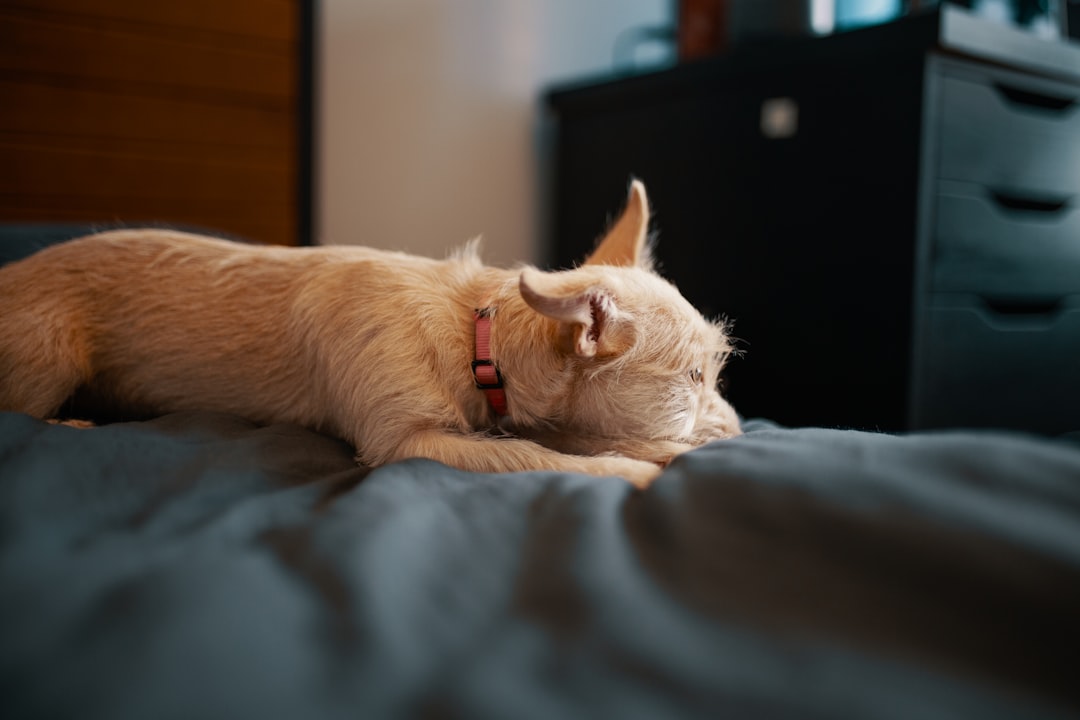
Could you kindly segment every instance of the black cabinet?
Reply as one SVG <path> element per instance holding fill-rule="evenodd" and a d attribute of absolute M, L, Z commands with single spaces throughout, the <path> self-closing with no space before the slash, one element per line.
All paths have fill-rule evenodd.
<path fill-rule="evenodd" d="M 890 430 L 946 426 L 1002 426 L 1056 433 L 1080 428 L 1080 60 L 1080 47 L 1033 38 L 946 6 L 942 11 L 842 35 L 749 47 L 725 57 L 642 76 L 556 89 L 546 97 L 556 141 L 551 202 L 551 265 L 568 266 L 584 257 L 603 228 L 596 220 L 619 205 L 630 175 L 646 181 L 654 207 L 661 270 L 707 315 L 729 317 L 744 353 L 727 372 L 728 393 L 739 412 L 795 425 L 828 425 Z"/>

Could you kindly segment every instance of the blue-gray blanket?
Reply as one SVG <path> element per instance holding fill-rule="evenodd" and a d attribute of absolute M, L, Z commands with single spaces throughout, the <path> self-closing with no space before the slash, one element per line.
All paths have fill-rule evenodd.
<path fill-rule="evenodd" d="M 958 433 L 899 436 L 754 424 L 744 437 L 707 446 L 678 459 L 648 491 L 636 492 L 621 480 L 542 472 L 511 475 L 470 474 L 418 459 L 371 471 L 355 467 L 349 446 L 294 426 L 258 427 L 234 417 L 200 413 L 80 430 L 0 413 L 0 718 L 364 718 L 421 717 L 482 719 L 649 718 L 1036 718 L 1080 715 L 1080 445 L 1016 435 Z"/>

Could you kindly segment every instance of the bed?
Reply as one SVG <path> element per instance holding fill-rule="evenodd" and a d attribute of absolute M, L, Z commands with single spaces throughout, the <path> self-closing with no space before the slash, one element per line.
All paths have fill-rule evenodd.
<path fill-rule="evenodd" d="M 420 458 L 372 470 L 356 466 L 347 444 L 293 425 L 258 426 L 229 414 L 187 413 L 84 429 L 48 424 L 18 413 L 0 413 L 0 715 L 6 718 L 913 718 L 1039 718 L 1080 716 L 1080 445 L 1075 437 L 1043 438 L 1011 433 L 948 432 L 896 435 L 747 422 L 745 436 L 705 446 L 677 459 L 648 491 L 636 491 L 620 479 L 544 472 L 503 475 L 469 474 Z"/>

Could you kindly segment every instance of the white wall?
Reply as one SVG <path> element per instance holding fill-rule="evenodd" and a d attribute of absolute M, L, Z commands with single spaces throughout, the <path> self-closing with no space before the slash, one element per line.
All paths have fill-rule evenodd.
<path fill-rule="evenodd" d="M 356 243 L 440 256 L 473 236 L 484 235 L 484 259 L 497 264 L 536 260 L 539 254 L 538 176 L 535 135 L 538 91 L 549 83 L 611 71 L 616 37 L 629 28 L 672 24 L 674 0 L 320 0 L 317 216 L 318 240 L 325 243 Z M 645 65 L 670 60 L 670 51 L 655 45 L 641 48 L 637 60 Z"/>

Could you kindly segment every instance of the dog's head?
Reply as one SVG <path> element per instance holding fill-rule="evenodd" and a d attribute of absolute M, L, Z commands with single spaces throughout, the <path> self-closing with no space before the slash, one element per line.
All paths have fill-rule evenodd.
<path fill-rule="evenodd" d="M 649 206 L 643 184 L 633 181 L 626 208 L 583 265 L 568 271 L 544 272 L 529 268 L 520 273 L 519 290 L 527 306 L 546 319 L 544 344 L 554 348 L 561 365 L 562 392 L 557 405 L 546 408 L 545 417 L 535 417 L 526 422 L 545 443 L 570 452 L 617 452 L 663 463 L 679 450 L 740 433 L 737 415 L 718 391 L 719 375 L 732 349 L 724 323 L 708 322 L 674 287 L 655 272 L 648 242 Z"/>

